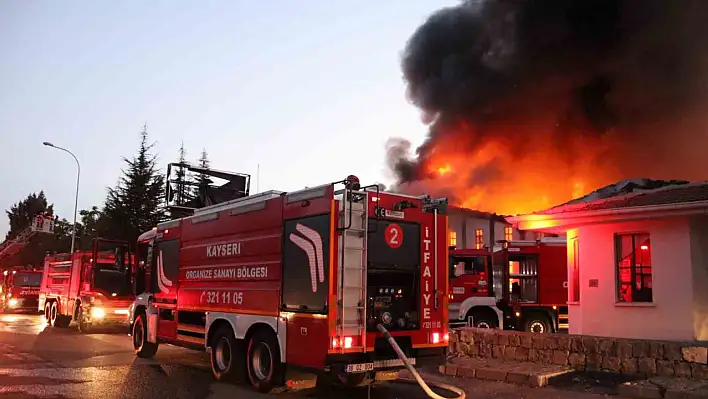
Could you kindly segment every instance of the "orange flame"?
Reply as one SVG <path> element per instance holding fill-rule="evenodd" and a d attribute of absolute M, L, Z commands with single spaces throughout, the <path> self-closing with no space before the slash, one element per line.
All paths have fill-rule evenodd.
<path fill-rule="evenodd" d="M 612 182 L 618 175 L 597 160 L 609 144 L 598 141 L 593 142 L 576 139 L 563 150 L 547 145 L 550 141 L 542 135 L 538 135 L 524 145 L 506 142 L 502 139 L 487 137 L 485 142 L 477 143 L 472 150 L 460 146 L 454 139 L 436 142 L 422 163 L 430 178 L 411 184 L 413 190 L 449 196 L 451 205 L 508 215 L 527 213 L 545 209 L 571 200 Z"/>

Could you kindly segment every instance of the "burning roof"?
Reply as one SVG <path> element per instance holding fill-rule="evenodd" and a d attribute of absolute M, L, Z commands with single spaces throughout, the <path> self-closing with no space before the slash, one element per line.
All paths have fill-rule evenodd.
<path fill-rule="evenodd" d="M 561 204 L 612 182 L 639 175 L 667 179 L 678 176 L 692 180 L 708 179 L 708 159 L 702 153 L 708 141 L 705 107 L 708 101 L 708 42 L 698 38 L 708 37 L 708 26 L 703 19 L 708 13 L 708 1 L 622 0 L 470 0 L 435 13 L 413 33 L 405 48 L 402 64 L 409 100 L 422 111 L 423 122 L 430 126 L 427 141 L 416 150 L 404 139 L 391 139 L 387 145 L 389 166 L 398 179 L 394 189 L 408 193 L 450 197 L 452 205 L 505 214 L 527 213 Z"/>
<path fill-rule="evenodd" d="M 627 220 L 636 220 L 638 215 L 649 218 L 680 216 L 695 214 L 704 215 L 708 208 L 708 182 L 689 183 L 681 182 L 676 184 L 670 183 L 658 188 L 634 190 L 630 192 L 618 192 L 613 196 L 588 198 L 584 201 L 575 201 L 533 213 L 507 217 L 506 220 L 520 229 L 535 230 L 562 231 L 567 228 L 585 223 L 592 223 Z M 627 182 L 621 182 L 611 186 L 627 187 Z"/>
<path fill-rule="evenodd" d="M 682 204 L 704 202 L 708 201 L 708 182 L 693 183 L 683 182 L 676 184 L 667 184 L 659 188 L 618 192 L 611 196 L 588 198 L 583 201 L 577 200 L 545 210 L 533 213 L 547 215 L 574 212 L 628 208 Z"/>

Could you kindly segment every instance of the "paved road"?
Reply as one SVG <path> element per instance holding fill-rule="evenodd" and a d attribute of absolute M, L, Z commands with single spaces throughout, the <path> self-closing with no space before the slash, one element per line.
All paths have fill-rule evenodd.
<path fill-rule="evenodd" d="M 208 354 L 165 345 L 161 346 L 154 360 L 137 359 L 132 352 L 131 343 L 125 331 L 107 331 L 81 335 L 73 326 L 67 329 L 56 329 L 46 326 L 40 316 L 0 314 L 0 399 L 53 398 L 98 398 L 102 399 L 123 398 L 240 398 L 244 399 L 274 397 L 253 392 L 248 387 L 214 382 L 210 373 Z M 555 389 L 532 389 L 497 383 L 435 377 L 462 387 L 468 392 L 468 398 L 503 398 L 596 399 L 603 396 Z M 328 388 L 279 395 L 288 398 L 302 399 L 306 398 L 323 399 L 338 398 L 367 399 L 366 389 Z M 371 399 L 422 399 L 427 397 L 419 387 L 396 383 L 372 388 Z M 444 395 L 453 396 L 449 393 L 440 392 Z"/>

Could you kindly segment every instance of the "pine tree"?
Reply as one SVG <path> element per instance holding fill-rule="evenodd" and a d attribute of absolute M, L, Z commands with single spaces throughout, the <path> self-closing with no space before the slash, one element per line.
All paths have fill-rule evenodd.
<path fill-rule="evenodd" d="M 157 225 L 160 221 L 164 220 L 165 212 L 163 204 L 164 196 L 164 177 L 160 173 L 156 163 L 156 156 L 149 153 L 154 144 L 149 144 L 146 124 L 141 131 L 141 140 L 138 152 L 132 159 L 123 158 L 127 165 L 127 169 L 122 171 L 122 175 L 116 187 L 109 190 L 103 212 L 106 224 L 107 238 L 120 239 L 134 243 L 139 235 Z"/>
<path fill-rule="evenodd" d="M 44 191 L 40 191 L 39 194 L 35 193 L 31 193 L 24 199 L 12 205 L 10 209 L 6 211 L 9 220 L 10 228 L 6 235 L 5 239 L 11 239 L 15 237 L 28 227 L 29 227 L 36 216 L 40 214 L 45 214 L 49 216 L 53 216 L 53 205 L 48 204 Z"/>
<path fill-rule="evenodd" d="M 202 173 L 196 174 L 195 180 L 196 186 L 194 190 L 194 197 L 200 197 L 200 194 L 210 185 L 211 181 L 209 176 Z M 202 168 L 209 169 L 210 167 L 210 162 L 208 158 L 208 154 L 204 148 L 198 161 L 198 166 Z"/>
<path fill-rule="evenodd" d="M 178 167 L 176 171 L 176 176 L 174 190 L 174 205 L 183 205 L 193 198 L 192 191 L 189 187 L 191 182 L 191 175 L 187 173 L 186 169 L 182 167 Z M 187 163 L 186 156 L 186 151 L 183 143 L 182 142 L 179 152 L 179 157 L 178 162 L 183 164 Z"/>
<path fill-rule="evenodd" d="M 12 205 L 10 209 L 6 211 L 9 220 L 10 228 L 5 239 L 13 239 L 23 231 L 28 228 L 36 216 L 41 214 L 54 217 L 54 235 L 42 234 L 34 235 L 18 253 L 2 260 L 2 267 L 30 264 L 41 267 L 46 251 L 61 252 L 69 252 L 71 244 L 71 224 L 65 219 L 60 219 L 53 214 L 53 205 L 49 204 L 44 192 L 32 193 L 22 200 Z M 77 233 L 81 231 L 81 226 L 77 225 Z"/>

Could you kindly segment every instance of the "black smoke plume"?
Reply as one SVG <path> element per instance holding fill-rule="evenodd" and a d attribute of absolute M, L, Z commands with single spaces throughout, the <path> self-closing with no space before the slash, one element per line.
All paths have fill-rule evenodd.
<path fill-rule="evenodd" d="M 483 189 L 492 181 L 504 181 L 524 159 L 542 147 L 558 155 L 547 160 L 548 167 L 566 171 L 557 182 L 549 172 L 549 184 L 567 184 L 561 180 L 587 173 L 589 161 L 605 172 L 603 176 L 614 179 L 636 177 L 708 179 L 708 158 L 704 154 L 708 140 L 708 16 L 708 0 L 470 0 L 435 13 L 413 33 L 405 48 L 402 65 L 409 100 L 422 111 L 423 121 L 431 126 L 426 142 L 412 154 L 409 143 L 400 139 L 389 141 L 388 163 L 402 184 L 433 179 L 428 167 L 435 151 L 442 147 L 472 154 L 491 141 L 496 141 L 512 164 L 500 171 L 492 165 L 495 155 L 488 163 L 464 172 L 471 186 Z M 584 159 L 584 172 L 579 172 L 577 159 Z"/>

